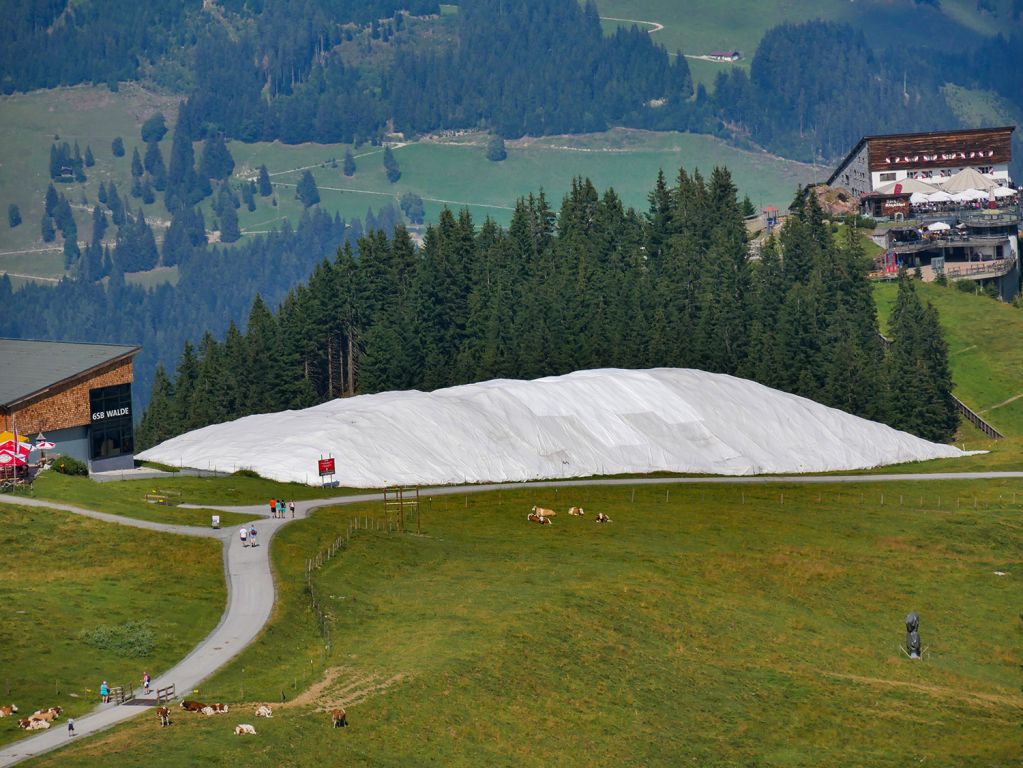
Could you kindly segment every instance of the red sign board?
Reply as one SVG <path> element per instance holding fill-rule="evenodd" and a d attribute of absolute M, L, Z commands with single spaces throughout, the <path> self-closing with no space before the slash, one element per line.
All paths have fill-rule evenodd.
<path fill-rule="evenodd" d="M 335 474 L 335 459 L 333 457 L 326 459 L 321 459 L 318 461 L 319 473 L 320 476 L 331 475 Z"/>

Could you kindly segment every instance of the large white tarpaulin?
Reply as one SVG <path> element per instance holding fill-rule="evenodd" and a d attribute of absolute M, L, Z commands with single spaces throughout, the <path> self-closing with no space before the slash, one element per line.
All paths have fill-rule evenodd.
<path fill-rule="evenodd" d="M 495 380 L 424 393 L 417 391 L 393 392 L 340 399 L 303 410 L 251 416 L 184 434 L 139 454 L 139 459 L 229 472 L 246 467 L 275 480 L 318 483 L 317 460 L 330 454 L 336 458 L 336 480 L 343 486 L 375 488 L 398 484 L 455 484 L 469 482 L 514 481 L 662 471 L 728 475 L 833 471 L 863 468 L 964 454 L 954 447 L 934 443 L 808 400 L 732 376 L 687 369 L 628 370 L 600 369 L 531 381 Z"/>

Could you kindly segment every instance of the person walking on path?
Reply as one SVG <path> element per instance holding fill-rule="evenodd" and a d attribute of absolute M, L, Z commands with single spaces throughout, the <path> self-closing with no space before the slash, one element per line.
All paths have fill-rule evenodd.
<path fill-rule="evenodd" d="M 276 518 L 277 514 L 277 500 L 272 498 L 269 501 L 270 509 L 272 517 Z"/>
<path fill-rule="evenodd" d="M 109 703 L 110 692 L 108 684 L 105 679 L 100 686 L 100 695 L 103 703 Z"/>
<path fill-rule="evenodd" d="M 293 500 L 289 502 L 290 514 L 292 519 L 296 518 L 295 517 L 295 504 L 294 500 Z"/>
<path fill-rule="evenodd" d="M 69 738 L 75 736 L 74 721 L 70 717 L 67 722 L 67 729 Z"/>
<path fill-rule="evenodd" d="M 257 541 L 257 528 L 253 525 L 249 532 L 249 538 L 251 546 L 254 547 L 258 546 Z"/>
<path fill-rule="evenodd" d="M 248 529 L 244 526 L 240 529 L 239 534 L 243 548 L 248 546 L 247 536 L 248 538 Z"/>
<path fill-rule="evenodd" d="M 285 511 L 286 505 L 284 499 L 278 501 L 278 517 L 283 520 L 285 516 Z"/>
<path fill-rule="evenodd" d="M 151 678 L 148 672 L 144 672 L 143 679 L 142 678 L 144 691 L 147 696 L 148 696 L 150 692 Z"/>

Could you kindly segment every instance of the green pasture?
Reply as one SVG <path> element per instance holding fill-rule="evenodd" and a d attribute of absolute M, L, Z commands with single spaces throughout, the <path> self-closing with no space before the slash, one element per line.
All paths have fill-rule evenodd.
<path fill-rule="evenodd" d="M 350 221 L 390 202 L 397 206 L 401 194 L 411 191 L 423 197 L 427 221 L 435 221 L 443 208 L 468 208 L 479 223 L 488 216 L 507 225 L 517 198 L 543 190 L 556 208 L 576 176 L 590 177 L 599 188 L 614 187 L 626 204 L 643 210 L 659 169 L 672 179 L 680 167 L 709 173 L 716 164 L 729 167 L 741 192 L 758 205 L 787 205 L 796 186 L 814 180 L 824 170 L 759 153 L 742 151 L 711 137 L 677 133 L 657 133 L 616 129 L 602 134 L 508 142 L 508 159 L 496 164 L 485 159 L 485 135 L 472 135 L 458 143 L 416 142 L 394 149 L 403 173 L 396 185 L 386 181 L 382 147 L 365 146 L 230 142 L 230 149 L 236 162 L 235 182 L 253 178 L 265 162 L 275 184 L 273 197 L 256 197 L 256 210 L 238 209 L 243 235 L 266 232 L 287 218 L 296 223 L 304 211 L 295 197 L 295 186 L 305 168 L 313 171 L 321 194 L 321 207 Z M 24 222 L 14 230 L 0 223 L 0 270 L 17 275 L 57 278 L 63 275 L 62 239 L 45 245 L 38 230 L 48 178 L 49 149 L 54 137 L 92 147 L 97 161 L 84 184 L 60 184 L 74 209 L 81 243 L 91 238 L 91 213 L 100 181 L 113 181 L 134 210 L 141 201 L 130 197 L 130 158 L 135 145 L 144 151 L 138 131 L 143 120 L 159 109 L 173 122 L 176 99 L 150 93 L 135 86 L 125 86 L 116 95 L 101 87 L 66 88 L 0 97 L 0 119 L 10 139 L 0 147 L 0 208 L 16 202 Z M 159 194 L 156 202 L 144 209 L 159 241 L 170 219 Z M 175 270 L 127 276 L 127 281 L 146 286 L 178 279 Z M 345 178 L 340 167 L 347 148 L 356 155 L 357 173 Z M 116 135 L 124 138 L 126 157 L 112 158 L 109 145 Z M 215 218 L 209 199 L 202 206 L 209 229 Z M 170 134 L 160 143 L 165 162 L 169 162 Z"/>
<path fill-rule="evenodd" d="M 30 765 L 87 766 L 116 754 L 119 764 L 156 767 L 208 761 L 258 766 L 379 765 L 901 766 L 910 763 L 967 766 L 1007 765 L 1017 757 L 1021 698 L 1018 606 L 1023 593 L 1017 574 L 1023 482 L 840 484 L 834 485 L 639 487 L 515 490 L 434 499 L 423 504 L 422 535 L 362 531 L 314 576 L 314 588 L 327 612 L 333 645 L 325 649 L 302 588 L 305 559 L 346 530 L 353 515 L 376 513 L 377 507 L 326 509 L 281 531 L 272 544 L 280 602 L 266 633 L 200 690 L 200 698 L 232 702 L 228 718 L 175 717 L 173 728 L 160 729 L 152 717 L 141 718 Z M 920 613 L 925 660 L 906 659 L 903 618 L 911 609 Z M 524 513 L 537 502 L 560 511 L 550 528 L 528 524 Z M 277 709 L 271 722 L 252 717 L 252 704 L 296 700 L 296 704 Z M 334 731 L 321 708 L 342 704 L 352 727 Z M 253 722 L 259 735 L 237 740 L 230 732 L 237 722 Z M 588 509 L 582 520 L 564 514 L 575 503 Z M 597 510 L 611 515 L 612 525 L 594 524 Z"/>
<path fill-rule="evenodd" d="M 226 601 L 220 541 L 167 535 L 97 521 L 56 510 L 5 505 L 0 505 L 0 603 L 3 607 L 0 642 L 4 650 L 0 667 L 0 696 L 4 704 L 15 703 L 24 717 L 43 707 L 60 705 L 72 716 L 79 716 L 96 707 L 100 682 L 140 685 L 145 670 L 156 676 L 179 661 L 216 625 Z M 78 633 L 105 625 L 121 625 L 130 621 L 142 622 L 153 633 L 155 644 L 148 655 L 128 658 L 112 649 L 97 648 L 83 643 Z M 0 720 L 0 745 L 25 735 L 14 717 Z"/>
<path fill-rule="evenodd" d="M 995 0 L 999 16 L 977 12 L 976 3 L 969 0 L 942 0 L 939 11 L 910 3 L 892 3 L 887 0 L 866 0 L 852 4 L 846 0 L 730 0 L 714 3 L 689 0 L 597 0 L 600 16 L 660 23 L 665 27 L 653 33 L 653 39 L 672 53 L 680 49 L 686 54 L 701 55 L 716 50 L 740 49 L 746 58 L 744 65 L 748 66 L 764 33 L 783 22 L 798 23 L 816 19 L 848 23 L 866 31 L 870 45 L 879 47 L 917 45 L 945 51 L 950 34 L 958 40 L 1002 34 L 1016 24 L 1010 20 L 1011 0 Z M 609 31 L 622 22 L 605 22 L 605 29 Z M 694 76 L 703 81 L 704 73 L 694 70 Z"/>
<path fill-rule="evenodd" d="M 916 288 L 922 300 L 931 303 L 938 309 L 949 350 L 949 357 L 957 396 L 1003 433 L 1023 436 L 1023 348 L 1019 342 L 1023 337 L 1023 312 L 1018 308 L 981 296 L 963 293 L 955 288 L 917 282 Z M 874 289 L 881 327 L 885 330 L 897 293 L 897 286 L 893 284 L 877 284 Z"/>
<path fill-rule="evenodd" d="M 177 504 L 220 506 L 259 505 L 267 504 L 270 497 L 297 500 L 338 496 L 362 492 L 357 490 L 279 483 L 265 479 L 241 476 L 205 477 L 170 475 L 164 478 L 100 483 L 81 476 L 70 476 L 48 470 L 33 483 L 35 497 L 77 505 L 94 510 L 162 523 L 205 526 L 210 524 L 210 509 L 181 508 Z M 225 526 L 257 519 L 258 515 L 218 511 Z M 146 494 L 163 495 L 168 501 L 168 506 L 145 502 Z"/>
<path fill-rule="evenodd" d="M 0 97 L 0 123 L 3 127 L 5 140 L 0 145 L 0 206 L 5 214 L 0 226 L 0 270 L 59 277 L 63 272 L 63 257 L 60 252 L 7 254 L 12 252 L 62 246 L 61 236 L 52 244 L 42 243 L 40 227 L 45 192 L 49 182 L 49 151 L 53 143 L 78 141 L 82 155 L 90 145 L 97 163 L 91 168 L 84 168 L 88 180 L 84 183 L 54 184 L 68 199 L 75 213 L 79 242 L 87 242 L 91 235 L 91 208 L 97 204 L 98 183 L 114 181 L 120 193 L 136 211 L 142 200 L 130 197 L 132 149 L 137 146 L 143 156 L 145 148 L 138 133 L 142 124 L 155 111 L 163 111 L 171 124 L 175 118 L 178 99 L 149 92 L 136 85 L 126 84 L 116 94 L 103 87 L 84 86 L 46 90 Z M 143 207 L 158 239 L 169 219 L 159 195 L 157 202 Z M 23 223 L 13 230 L 9 228 L 6 217 L 7 206 L 12 203 L 19 205 Z M 110 144 L 117 135 L 123 137 L 126 153 L 121 159 L 113 157 Z M 169 163 L 170 139 L 170 134 L 160 143 L 165 163 Z"/>

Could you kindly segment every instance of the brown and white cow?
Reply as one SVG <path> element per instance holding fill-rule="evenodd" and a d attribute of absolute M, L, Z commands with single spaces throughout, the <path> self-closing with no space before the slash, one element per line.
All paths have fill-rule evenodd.
<path fill-rule="evenodd" d="M 568 512 L 569 515 L 574 516 L 580 516 L 580 517 L 584 516 L 584 512 L 583 508 L 579 507 L 571 507 Z"/>
<path fill-rule="evenodd" d="M 38 710 L 28 719 L 43 720 L 50 722 L 58 718 L 62 711 L 61 707 L 52 707 L 44 710 Z"/>
<path fill-rule="evenodd" d="M 240 724 L 235 727 L 234 732 L 235 735 L 241 735 L 245 734 L 250 735 L 256 735 L 256 731 L 254 727 L 250 724 Z"/>
<path fill-rule="evenodd" d="M 19 721 L 19 725 L 22 729 L 29 730 L 37 730 L 48 729 L 51 724 L 49 720 L 33 717 L 31 718 L 23 719 Z"/>
<path fill-rule="evenodd" d="M 215 703 L 208 706 L 212 709 L 214 714 L 223 714 L 227 713 L 229 709 L 229 705 L 220 703 Z"/>
<path fill-rule="evenodd" d="M 543 517 L 553 517 L 557 514 L 554 510 L 537 506 L 533 506 L 531 511 L 535 514 L 539 515 Z"/>
<path fill-rule="evenodd" d="M 207 705 L 198 701 L 190 700 L 185 700 L 180 703 L 180 706 L 183 710 L 193 712 L 201 712 Z"/>
<path fill-rule="evenodd" d="M 19 711 L 17 706 L 13 703 L 5 706 L 0 706 L 0 718 L 4 717 L 9 716 Z"/>
<path fill-rule="evenodd" d="M 527 516 L 527 520 L 531 522 L 537 523 L 543 525 L 551 525 L 552 521 L 545 516 L 531 512 Z"/>
<path fill-rule="evenodd" d="M 272 718 L 272 708 L 268 705 L 260 705 L 255 711 L 255 717 L 261 717 Z"/>
<path fill-rule="evenodd" d="M 170 712 L 169 708 L 164 706 L 156 707 L 156 714 L 162 727 L 169 726 L 171 723 L 169 714 Z"/>
<path fill-rule="evenodd" d="M 336 708 L 331 711 L 331 717 L 334 728 L 343 727 L 347 727 L 348 724 L 346 716 L 346 712 L 344 708 Z"/>
<path fill-rule="evenodd" d="M 597 513 L 596 520 L 597 523 L 611 523 L 612 521 L 606 514 L 602 513 Z"/>

